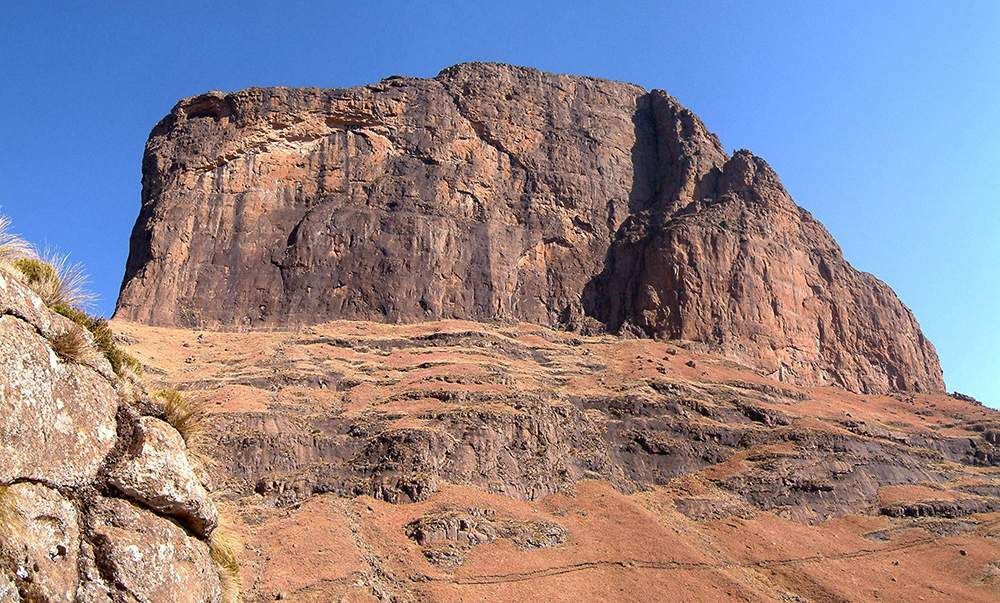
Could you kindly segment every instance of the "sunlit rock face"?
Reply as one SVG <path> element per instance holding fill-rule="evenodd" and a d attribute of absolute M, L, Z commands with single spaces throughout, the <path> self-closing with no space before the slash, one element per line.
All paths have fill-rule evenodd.
<path fill-rule="evenodd" d="M 219 517 L 216 507 L 194 472 L 181 436 L 168 424 L 144 413 L 158 410 L 139 382 L 127 376 L 116 376 L 106 358 L 93 350 L 71 361 L 56 355 L 50 341 L 77 325 L 45 308 L 40 299 L 0 266 L 0 524 L 0 601 L 220 601 L 222 594 L 218 570 L 209 553 L 208 541 Z"/>
<path fill-rule="evenodd" d="M 835 385 L 862 392 L 943 390 L 938 358 L 910 312 L 883 282 L 850 266 L 826 230 L 793 202 L 765 161 L 743 150 L 730 157 L 697 117 L 664 92 L 592 78 L 549 74 L 526 68 L 478 63 L 454 66 L 429 79 L 392 77 L 373 85 L 347 89 L 250 89 L 232 94 L 210 93 L 181 101 L 152 131 L 144 157 L 142 207 L 132 235 L 131 248 L 116 317 L 153 324 L 209 328 L 272 329 L 344 319 L 407 323 L 452 318 L 491 322 L 523 321 L 553 327 L 695 341 L 789 383 Z"/>

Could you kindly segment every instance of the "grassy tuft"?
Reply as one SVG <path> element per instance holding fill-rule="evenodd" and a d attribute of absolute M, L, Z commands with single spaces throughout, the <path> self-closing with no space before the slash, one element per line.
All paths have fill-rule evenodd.
<path fill-rule="evenodd" d="M 66 304 L 51 306 L 52 310 L 68 318 L 78 325 L 89 330 L 94 339 L 96 346 L 108 360 L 117 375 L 123 376 L 127 370 L 137 375 L 142 375 L 142 364 L 132 356 L 118 347 L 114 340 L 114 335 L 105 319 L 91 316 L 84 312 Z"/>
<path fill-rule="evenodd" d="M 229 524 L 221 523 L 213 531 L 209 539 L 209 546 L 210 554 L 217 567 L 222 589 L 222 602 L 227 603 L 235 603 L 240 600 L 241 588 L 239 560 L 239 555 L 242 548 L 242 544 L 236 531 Z"/>
<path fill-rule="evenodd" d="M 24 283 L 38 295 L 48 307 L 63 306 L 77 308 L 90 306 L 95 300 L 95 296 L 87 290 L 88 277 L 81 263 L 69 263 L 68 256 L 46 252 L 43 258 L 23 257 L 13 260 L 13 266 L 22 273 Z"/>
<path fill-rule="evenodd" d="M 64 332 L 52 337 L 50 341 L 52 348 L 58 357 L 67 362 L 80 362 L 85 359 L 90 350 L 90 345 L 80 326 L 74 325 Z"/>
<path fill-rule="evenodd" d="M 23 239 L 19 236 L 9 231 L 11 223 L 10 219 L 6 216 L 0 215 L 0 263 L 7 264 L 21 258 L 32 257 L 34 253 L 31 246 Z"/>
<path fill-rule="evenodd" d="M 81 309 L 95 301 L 95 296 L 87 290 L 88 276 L 80 263 L 69 263 L 68 256 L 46 251 L 40 258 L 33 253 L 30 246 L 17 236 L 8 233 L 9 219 L 0 215 L 0 265 L 8 265 L 15 269 L 23 283 L 38 295 L 50 309 L 68 318 L 91 333 L 96 346 L 107 359 L 118 376 L 124 376 L 127 370 L 139 376 L 143 369 L 138 360 L 122 350 L 116 345 L 113 334 L 106 320 L 91 316 Z M 54 337 L 52 343 L 56 353 L 65 360 L 79 360 L 86 351 L 86 339 L 78 332 L 68 332 Z"/>
<path fill-rule="evenodd" d="M 165 389 L 154 393 L 163 405 L 165 418 L 180 434 L 189 448 L 197 448 L 206 431 L 207 414 L 204 403 L 189 399 L 175 389 Z"/>

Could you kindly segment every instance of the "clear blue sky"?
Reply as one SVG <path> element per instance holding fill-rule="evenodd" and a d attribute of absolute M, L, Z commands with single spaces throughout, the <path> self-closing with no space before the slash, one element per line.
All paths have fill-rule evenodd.
<path fill-rule="evenodd" d="M 947 385 L 1000 406 L 1000 2 L 580 2 L 483 2 L 196 2 L 70 2 L 5 2 L 0 15 L 0 204 L 26 238 L 58 247 L 89 266 L 104 315 L 112 311 L 123 270 L 129 234 L 139 203 L 141 153 L 148 132 L 179 98 L 210 90 L 274 85 L 335 87 L 368 83 L 392 74 L 431 76 L 447 65 L 470 60 L 504 61 L 553 71 L 594 75 L 666 89 L 701 116 L 729 150 L 746 146 L 772 163 L 797 201 L 826 223 L 853 264 L 886 280 L 913 310 L 942 357 Z"/>

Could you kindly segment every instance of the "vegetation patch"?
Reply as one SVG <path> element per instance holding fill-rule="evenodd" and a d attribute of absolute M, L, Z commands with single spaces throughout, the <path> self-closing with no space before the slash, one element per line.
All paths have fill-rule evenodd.
<path fill-rule="evenodd" d="M 8 264 L 20 258 L 33 256 L 33 251 L 30 245 L 23 238 L 9 231 L 10 225 L 10 220 L 7 216 L 0 215 L 0 263 L 4 264 Z"/>
<path fill-rule="evenodd" d="M 36 257 L 18 257 L 10 262 L 20 274 L 25 285 L 34 291 L 51 310 L 67 318 L 91 333 L 96 347 L 108 360 L 117 376 L 124 376 L 127 370 L 137 375 L 142 373 L 141 362 L 117 346 L 114 340 L 114 335 L 105 319 L 92 316 L 80 309 L 93 301 L 94 297 L 86 289 L 87 277 L 81 265 L 68 263 L 67 256 L 48 254 L 47 260 Z M 70 331 L 52 338 L 51 343 L 57 354 L 65 360 L 79 360 L 86 349 L 86 341 L 80 332 Z"/>
<path fill-rule="evenodd" d="M 82 265 L 78 263 L 69 263 L 68 256 L 48 253 L 45 258 L 31 257 L 21 257 L 14 260 L 13 265 L 23 274 L 23 282 L 37 294 L 48 307 L 64 306 L 76 308 L 85 307 L 94 301 L 94 297 L 86 288 L 88 278 Z"/>
<path fill-rule="evenodd" d="M 23 520 L 16 510 L 12 495 L 9 486 L 0 485 L 0 541 L 4 540 L 5 534 L 7 537 L 20 534 L 24 528 Z"/>
<path fill-rule="evenodd" d="M 211 557 L 217 566 L 222 590 L 222 599 L 224 603 L 234 603 L 240 600 L 241 586 L 239 564 L 239 555 L 242 545 L 236 530 L 224 523 L 218 526 L 212 533 L 209 539 L 209 548 Z"/>
<path fill-rule="evenodd" d="M 60 359 L 67 362 L 80 362 L 84 360 L 90 350 L 90 345 L 80 326 L 75 325 L 66 331 L 52 337 L 50 341 L 53 350 Z"/>
<path fill-rule="evenodd" d="M 192 400 L 174 389 L 163 389 L 154 394 L 161 402 L 163 407 L 165 420 L 175 428 L 180 434 L 189 448 L 194 447 L 204 435 L 206 428 L 206 421 L 207 415 L 204 403 Z"/>
<path fill-rule="evenodd" d="M 107 359 L 117 375 L 123 376 L 127 370 L 137 375 L 142 375 L 142 365 L 137 359 L 121 349 L 115 342 L 113 332 L 105 319 L 91 316 L 87 313 L 67 305 L 57 305 L 50 307 L 53 311 L 69 319 L 90 332 L 94 339 L 95 346 Z"/>

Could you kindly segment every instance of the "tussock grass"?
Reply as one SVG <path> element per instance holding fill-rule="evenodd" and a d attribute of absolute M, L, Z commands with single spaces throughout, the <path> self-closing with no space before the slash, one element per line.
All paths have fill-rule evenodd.
<path fill-rule="evenodd" d="M 68 318 L 79 326 L 87 329 L 93 337 L 95 345 L 100 352 L 106 357 L 115 373 L 120 376 L 124 376 L 127 370 L 137 375 L 142 375 L 142 365 L 137 359 L 121 349 L 115 342 L 113 332 L 105 319 L 92 316 L 74 307 L 67 305 L 57 305 L 50 308 L 54 311 Z"/>
<path fill-rule="evenodd" d="M 189 449 L 196 449 L 201 443 L 207 428 L 207 415 L 205 406 L 203 402 L 193 400 L 185 396 L 175 389 L 164 389 L 153 394 L 162 402 L 165 420 L 179 432 Z"/>
<path fill-rule="evenodd" d="M 92 334 L 96 348 L 108 359 L 116 375 L 123 377 L 128 370 L 139 376 L 143 369 L 138 360 L 119 348 L 114 340 L 114 336 L 106 320 L 89 315 L 84 309 L 90 306 L 97 298 L 87 290 L 89 278 L 82 264 L 69 262 L 69 256 L 49 251 L 36 255 L 30 246 L 21 238 L 9 233 L 10 220 L 0 215 L 0 265 L 8 268 L 52 310 L 68 318 Z M 80 361 L 87 350 L 86 338 L 79 332 L 68 332 L 52 337 L 51 344 L 58 355 L 65 360 Z"/>
<path fill-rule="evenodd" d="M 34 252 L 30 244 L 20 237 L 10 231 L 11 221 L 7 216 L 0 215 L 0 264 L 8 264 L 20 258 L 32 257 Z"/>
<path fill-rule="evenodd" d="M 81 362 L 85 360 L 91 349 L 89 342 L 85 336 L 82 327 L 74 325 L 69 329 L 53 337 L 49 340 L 53 350 L 59 358 L 67 362 Z"/>
<path fill-rule="evenodd" d="M 13 260 L 13 264 L 23 275 L 23 282 L 39 296 L 45 304 L 51 308 L 62 306 L 76 308 L 87 308 L 97 299 L 87 288 L 89 278 L 82 264 L 69 262 L 69 256 L 46 251 L 41 257 L 23 257 Z"/>
<path fill-rule="evenodd" d="M 236 603 L 240 600 L 241 588 L 239 557 L 242 550 L 242 543 L 237 532 L 231 524 L 226 520 L 224 515 L 220 515 L 220 523 L 213 531 L 208 541 L 210 554 L 217 567 L 222 590 L 222 602 L 227 603 Z"/>

